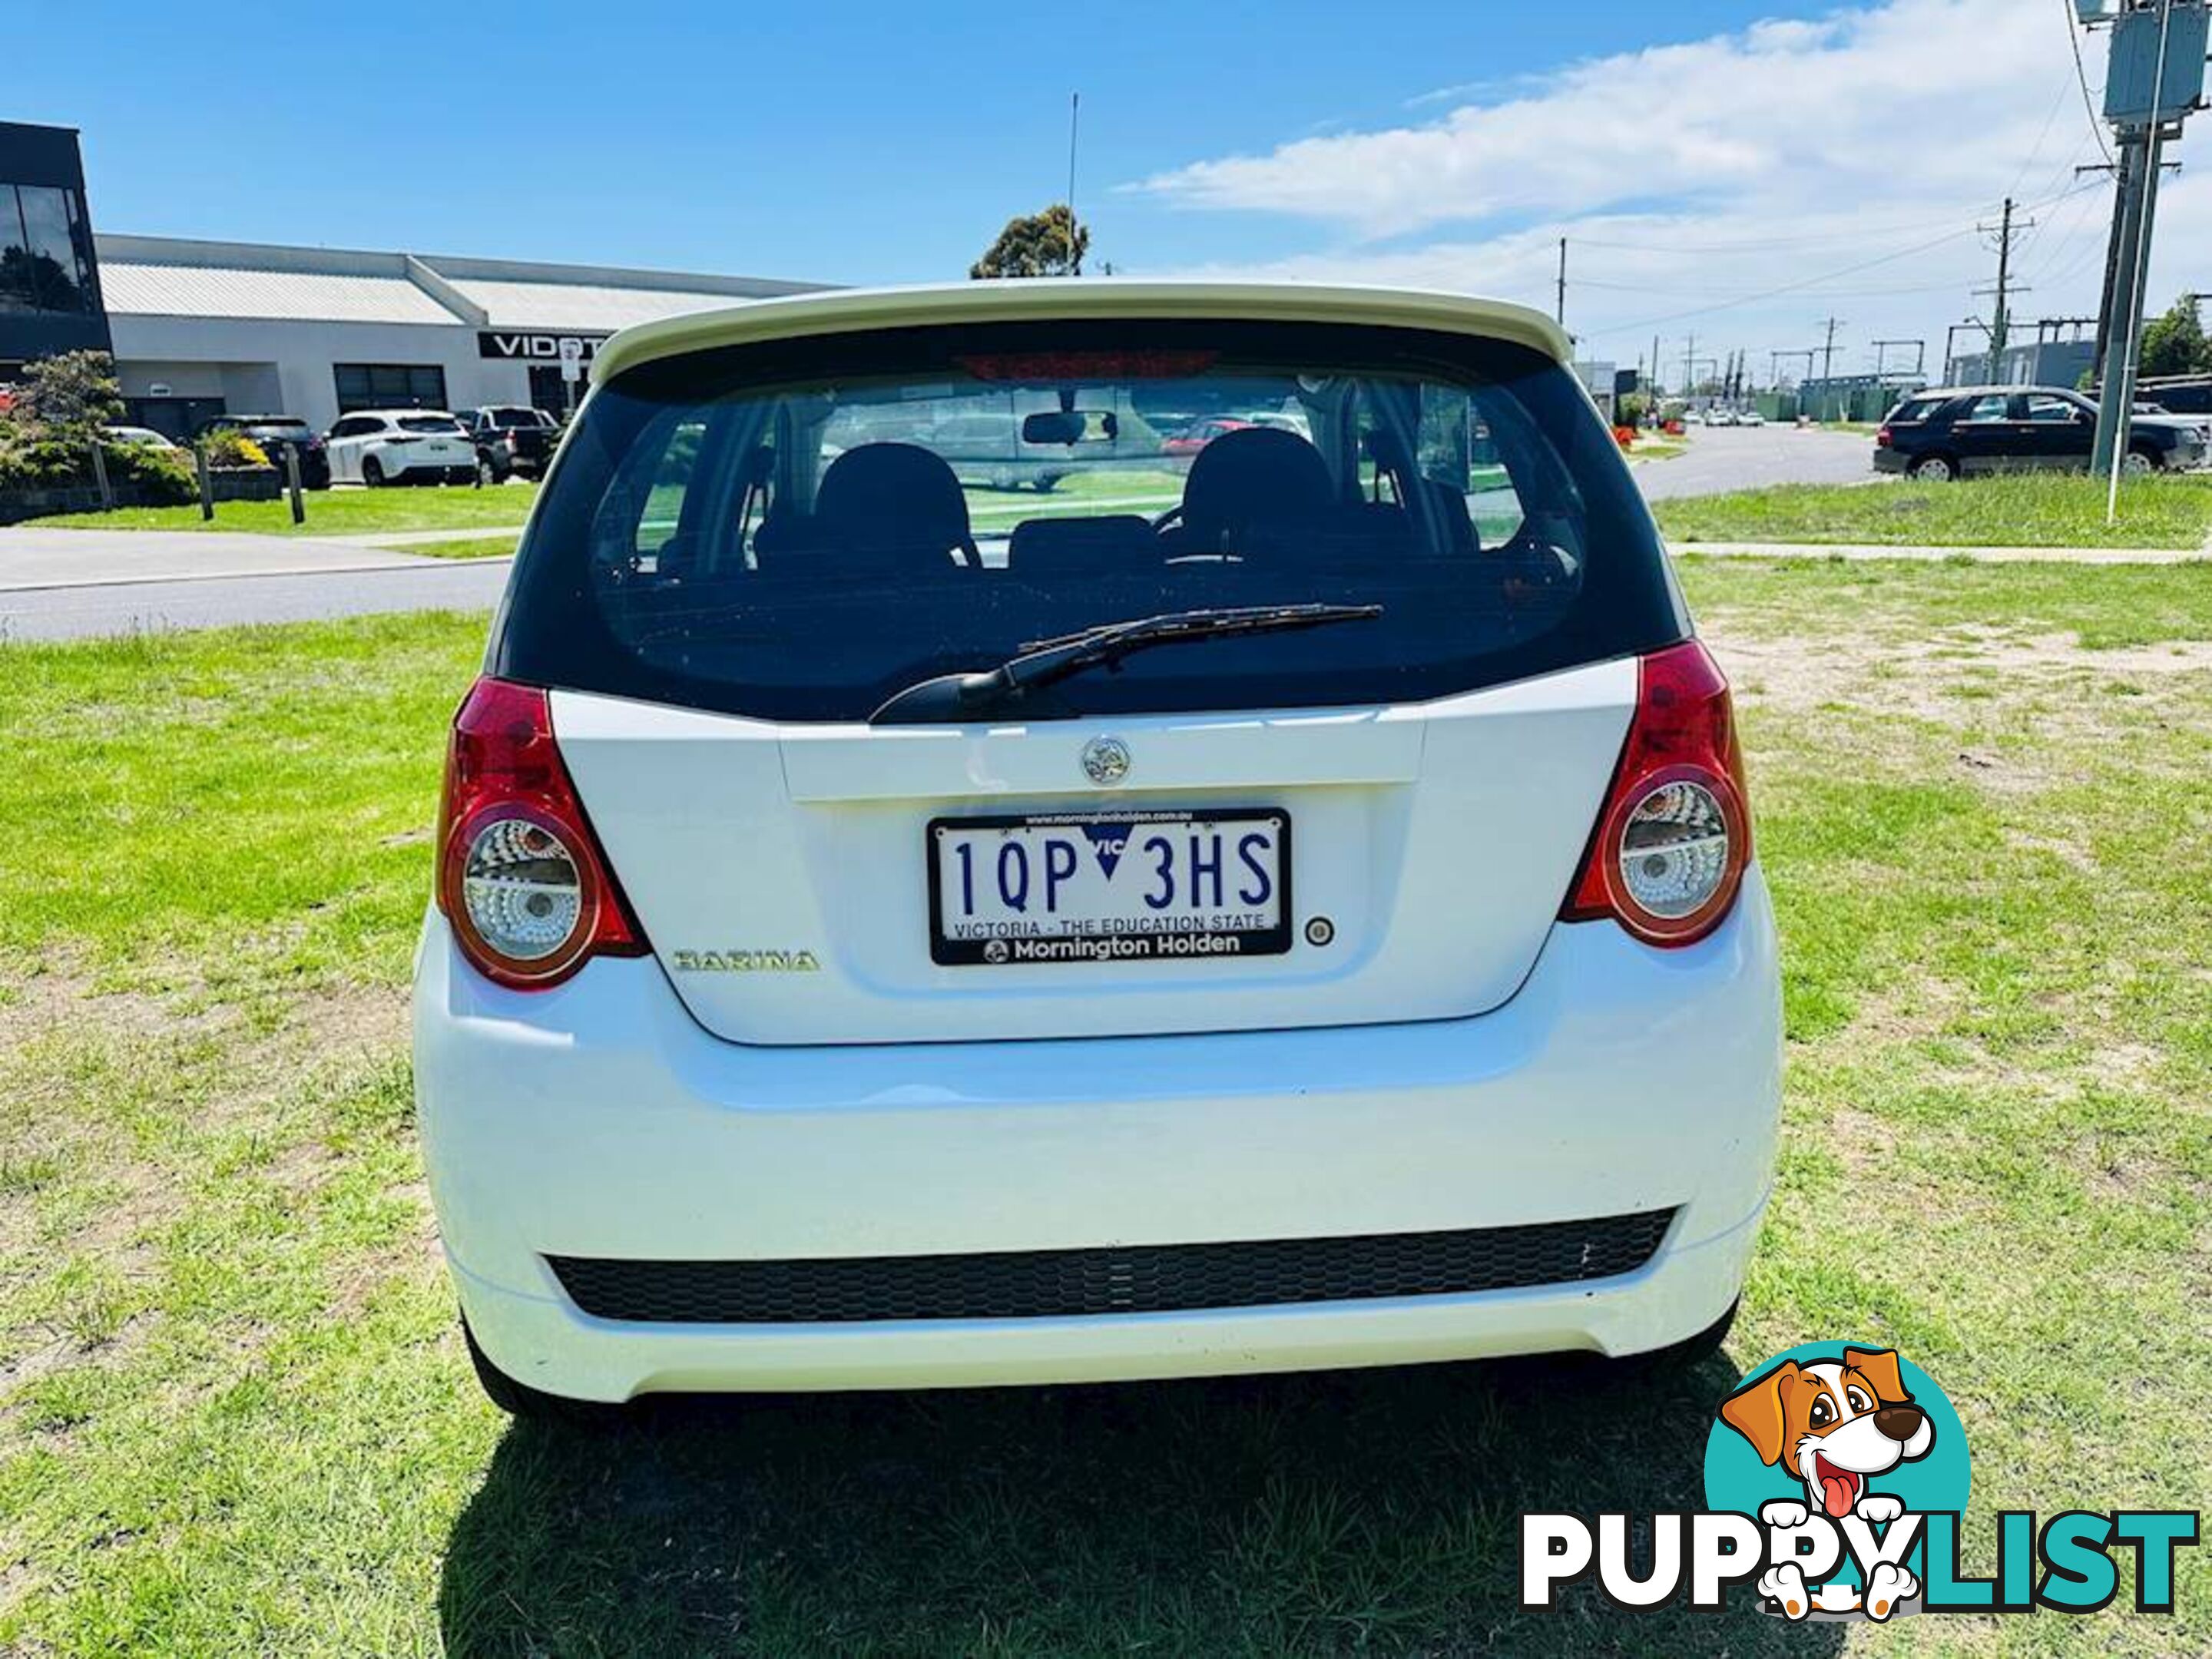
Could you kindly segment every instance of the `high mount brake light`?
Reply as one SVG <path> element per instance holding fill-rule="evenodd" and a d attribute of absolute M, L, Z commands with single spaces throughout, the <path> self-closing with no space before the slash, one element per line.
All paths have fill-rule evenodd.
<path fill-rule="evenodd" d="M 454 718 L 439 818 L 437 899 L 467 960 L 488 977 L 513 989 L 544 989 L 571 976 L 591 955 L 642 956 L 649 950 L 597 842 L 557 748 L 545 691 L 485 677 L 475 684 Z"/>
<path fill-rule="evenodd" d="M 1642 659 L 1637 709 L 1592 839 L 1561 917 L 1571 921 L 1611 917 L 1639 939 L 1664 946 L 1686 945 L 1712 931 L 1731 907 L 1751 854 L 1751 830 L 1742 762 L 1726 680 L 1701 644 L 1692 640 Z"/>
<path fill-rule="evenodd" d="M 1184 378 L 1204 373 L 1218 359 L 1218 351 L 1200 349 L 1139 350 L 1113 349 L 960 355 L 953 361 L 980 381 L 1033 384 Z"/>

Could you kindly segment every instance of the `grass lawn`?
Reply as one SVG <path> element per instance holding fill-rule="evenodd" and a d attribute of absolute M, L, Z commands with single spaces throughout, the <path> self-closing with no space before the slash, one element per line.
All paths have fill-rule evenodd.
<path fill-rule="evenodd" d="M 514 536 L 498 537 L 475 536 L 428 542 L 411 543 L 393 550 L 410 555 L 461 560 L 510 556 L 515 551 L 517 538 Z"/>
<path fill-rule="evenodd" d="M 1737 1370 L 1799 1340 L 1844 1335 L 1903 1346 L 1958 1405 L 1975 1455 L 1969 1570 L 1989 1571 L 1995 1509 L 2197 1505 L 2212 1470 L 2212 574 L 2196 568 L 1948 567 L 1697 559 L 1681 568 L 1710 639 L 1737 682 L 1767 866 L 1786 937 L 1790 1079 L 1780 1182 L 1728 1359 L 1655 1385 L 1535 1364 L 1119 1388 L 778 1400 L 661 1409 L 608 1443 L 511 1427 L 477 1398 L 456 1334 L 412 1139 L 402 988 L 425 889 L 442 725 L 480 653 L 483 617 L 432 616 L 0 651 L 0 728 L 11 733 L 0 866 L 0 1650 L 58 1653 L 1326 1652 L 2201 1652 L 2212 1649 L 2212 1558 L 2182 1550 L 2177 1617 L 1923 1618 L 1887 1626 L 1789 1628 L 1754 1614 L 1629 1616 L 1583 1585 L 1550 1617 L 1517 1607 L 1517 1515 L 1528 1508 L 1695 1508 L 1705 1426 Z"/>
<path fill-rule="evenodd" d="M 211 530 L 330 536 L 522 524 L 538 490 L 534 482 L 514 480 L 490 489 L 441 485 L 394 487 L 377 489 L 337 489 L 305 493 L 306 524 L 293 526 L 288 501 L 218 502 L 212 521 L 203 522 L 198 506 L 123 508 L 112 512 L 56 515 L 31 521 L 41 528 Z"/>
<path fill-rule="evenodd" d="M 1662 531 L 1675 544 L 1732 541 L 1950 546 L 2021 546 L 2194 549 L 2212 534 L 2212 477 L 2159 477 L 2123 481 L 2118 525 L 2106 525 L 2106 484 L 2086 475 L 2019 474 L 1974 478 L 1947 485 L 1899 481 L 1858 485 L 1786 485 L 1662 501 L 1653 507 Z"/>

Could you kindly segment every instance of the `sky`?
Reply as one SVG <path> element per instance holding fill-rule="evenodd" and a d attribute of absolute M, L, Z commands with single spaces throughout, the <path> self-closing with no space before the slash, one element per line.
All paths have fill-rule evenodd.
<path fill-rule="evenodd" d="M 1480 292 L 1553 307 L 1559 237 L 1567 237 L 1566 321 L 1589 356 L 1633 364 L 1659 340 L 1662 369 L 1741 348 L 1762 377 L 1782 353 L 1820 345 L 1834 315 L 1838 373 L 1872 367 L 1877 339 L 1926 339 L 1932 368 L 1949 324 L 1990 313 L 1995 237 L 1978 231 L 2008 194 L 2022 203 L 2016 319 L 2095 312 L 2111 186 L 2075 167 L 2104 160 L 2072 52 L 2081 43 L 2092 96 L 2102 83 L 2104 40 L 2074 30 L 2071 0 L 1680 0 L 1504 5 L 1501 0 L 1394 0 L 1383 6 L 934 3 L 473 5 L 398 0 L 247 17 L 102 0 L 62 7 L 13 0 L 6 117 L 82 128 L 94 225 L 103 230 L 622 264 L 866 283 L 959 278 L 1006 220 L 1066 193 L 1070 92 L 1081 92 L 1075 197 L 1100 260 L 1128 275 L 1250 275 L 1389 283 Z M 2193 131 L 2165 189 L 2149 288 L 2154 310 L 2184 289 L 2212 289 L 2212 187 L 2192 171 Z"/>

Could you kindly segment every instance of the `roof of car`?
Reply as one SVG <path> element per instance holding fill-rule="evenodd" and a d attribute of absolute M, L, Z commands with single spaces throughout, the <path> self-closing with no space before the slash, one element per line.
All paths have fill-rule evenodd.
<path fill-rule="evenodd" d="M 2033 384 L 1988 385 L 1930 387 L 1909 394 L 1908 401 L 1929 398 L 1954 398 L 1962 396 L 2021 393 L 2052 393 L 2075 396 L 2082 395 L 2071 388 Z"/>
<path fill-rule="evenodd" d="M 592 367 L 599 385 L 641 363 L 700 349 L 780 338 L 940 323 L 1169 318 L 1229 318 L 1256 320 L 1337 322 L 1422 328 L 1510 339 L 1566 363 L 1572 357 L 1570 339 L 1558 324 L 1538 310 L 1506 301 L 1426 290 L 1277 283 L 1192 282 L 1077 277 L 980 281 L 917 287 L 840 290 L 764 300 L 650 322 L 623 330 L 599 347 Z"/>

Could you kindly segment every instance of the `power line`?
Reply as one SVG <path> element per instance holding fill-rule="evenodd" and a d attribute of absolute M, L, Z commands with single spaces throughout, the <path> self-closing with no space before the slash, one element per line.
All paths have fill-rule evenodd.
<path fill-rule="evenodd" d="M 1910 296 L 1934 293 L 1955 293 L 1960 283 L 1954 280 L 1901 286 L 1864 288 L 1819 288 L 1808 290 L 1808 298 L 1875 298 Z M 1715 291 L 1710 286 L 1622 283 L 1577 277 L 1576 288 L 1663 295 L 1714 295 Z M 1740 295 L 1729 294 L 1719 296 L 1732 301 L 1754 300 L 1760 297 L 1757 293 Z"/>
<path fill-rule="evenodd" d="M 1625 240 L 1575 234 L 1572 238 L 1578 246 L 1616 251 L 1680 255 L 1757 251 L 1779 247 L 1863 241 L 1869 235 L 1904 234 L 1957 223 L 1960 217 L 1977 216 L 1997 210 L 2002 205 L 2002 198 L 1963 205 L 1941 217 L 1870 224 L 1856 224 L 1852 228 L 1773 238 L 1691 244 L 1670 241 Z M 2027 211 L 2039 210 L 2069 198 L 2085 186 L 2077 182 L 2027 203 Z M 2070 167 L 2053 179 L 2070 174 Z"/>
<path fill-rule="evenodd" d="M 2113 164 L 2113 155 L 2105 137 L 2101 122 L 2087 83 L 2079 35 L 2076 32 L 2073 0 L 2060 0 L 2081 94 L 2092 133 L 2108 167 Z"/>
<path fill-rule="evenodd" d="M 1613 240 L 1577 234 L 1573 239 L 1580 246 L 1607 250 L 1680 255 L 1763 251 L 1776 248 L 1860 241 L 1869 235 L 1910 234 L 1956 222 L 1960 216 L 1986 212 L 1996 204 L 1988 203 L 1962 209 L 1940 218 L 1856 227 L 1851 230 L 1812 233 L 1802 235 L 1725 242 L 1690 243 Z"/>
<path fill-rule="evenodd" d="M 1629 331 L 1696 316 L 1700 316 L 1801 291 L 1824 282 L 1905 258 L 1953 240 L 1978 234 L 1973 227 L 1966 227 L 1869 260 L 1711 305 L 1614 325 L 1607 333 Z"/>
<path fill-rule="evenodd" d="M 2058 112 L 2070 89 L 2068 81 L 2062 77 L 2058 93 L 2052 101 L 2036 138 L 2026 157 L 2021 163 L 2010 188 L 2015 194 L 2039 155 Z"/>

